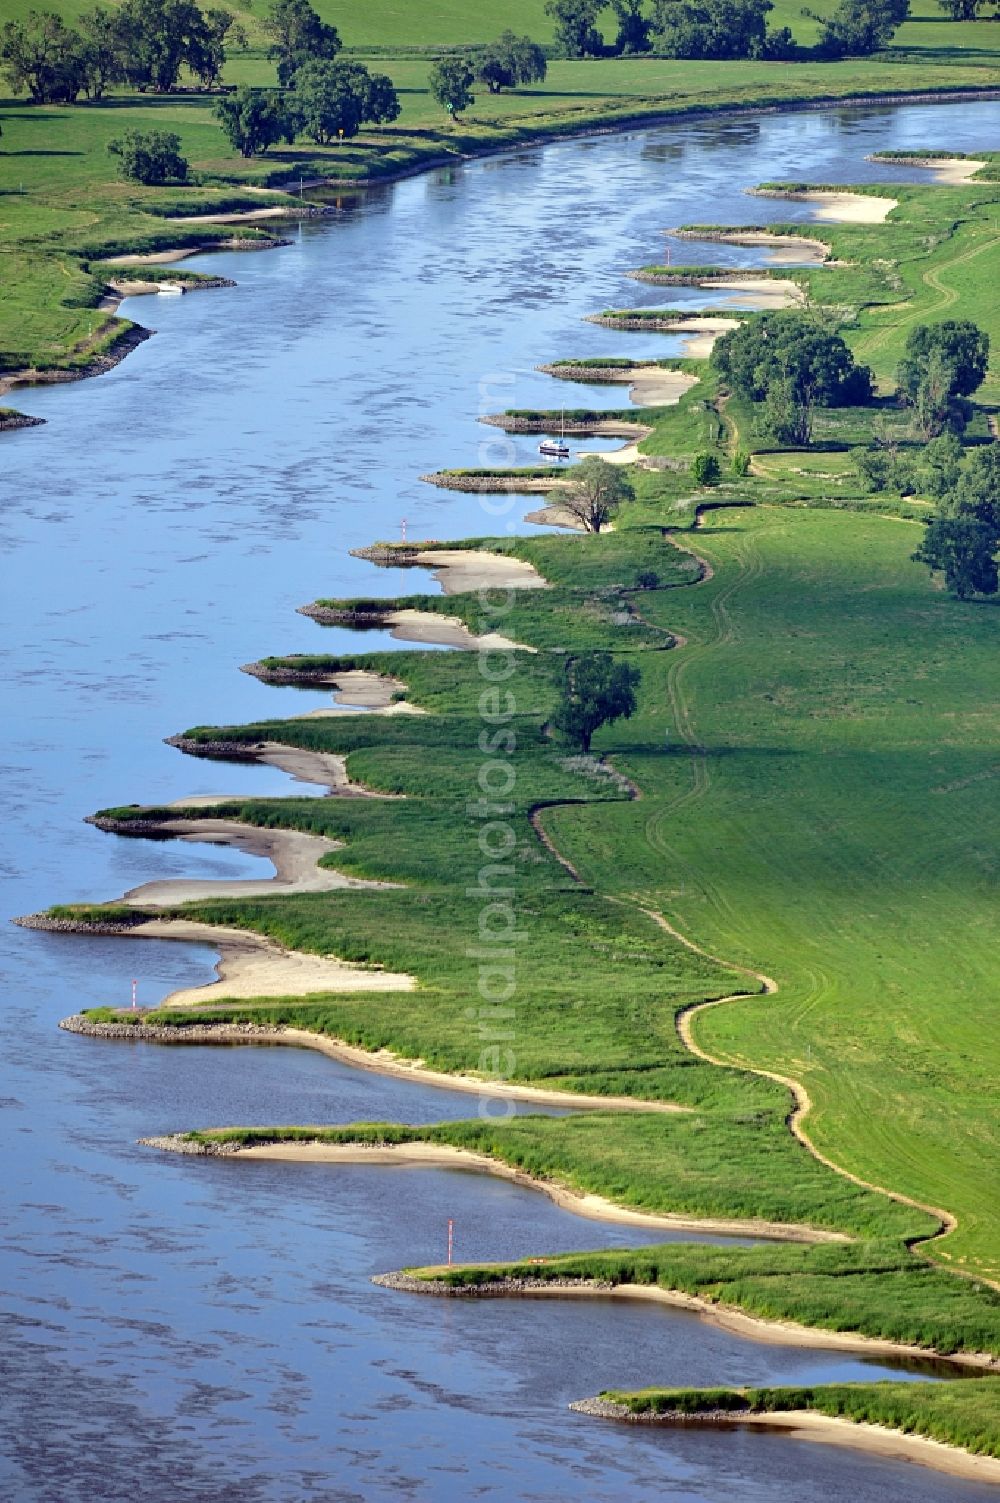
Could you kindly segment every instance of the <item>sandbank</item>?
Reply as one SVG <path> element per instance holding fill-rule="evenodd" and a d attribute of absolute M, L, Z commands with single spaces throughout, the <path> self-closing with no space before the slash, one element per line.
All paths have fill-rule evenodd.
<path fill-rule="evenodd" d="M 805 293 L 792 280 L 761 277 L 707 279 L 699 282 L 699 287 L 706 290 L 724 289 L 728 295 L 720 301 L 719 306 L 746 309 L 752 311 L 764 311 L 802 305 L 805 301 Z"/>
<path fill-rule="evenodd" d="M 890 212 L 898 206 L 898 201 L 891 198 L 835 191 L 817 191 L 787 196 L 815 205 L 813 212 L 814 219 L 828 222 L 868 224 L 882 223 L 886 220 Z"/>
<path fill-rule="evenodd" d="M 379 1163 L 459 1168 L 487 1173 L 542 1192 L 562 1208 L 589 1219 L 646 1228 L 720 1232 L 727 1235 L 810 1242 L 848 1241 L 844 1236 L 803 1226 L 762 1221 L 647 1213 L 630 1210 L 596 1194 L 579 1192 L 560 1184 L 535 1178 L 491 1156 L 443 1144 L 419 1142 L 400 1144 L 337 1144 L 318 1142 L 281 1142 L 228 1151 L 226 1157 L 279 1160 L 288 1162 Z M 561 1092 L 561 1104 L 581 1105 L 587 1098 Z M 611 1098 L 599 1098 L 601 1110 L 616 1106 Z M 494 1095 L 494 1086 L 480 1082 L 476 1089 Z M 443 1075 L 441 1084 L 454 1085 L 455 1077 Z M 588 1287 L 582 1292 L 601 1292 Z M 550 1098 L 554 1093 L 540 1093 Z"/>
<path fill-rule="evenodd" d="M 937 182 L 950 185 L 961 185 L 966 183 L 981 169 L 988 165 L 985 161 L 963 158 L 932 158 L 915 155 L 911 157 L 881 157 L 876 153 L 869 160 L 879 161 L 896 166 L 909 166 L 929 171 Z"/>
<path fill-rule="evenodd" d="M 450 595 L 490 589 L 546 589 L 548 584 L 530 563 L 506 553 L 452 549 L 428 549 L 414 555 L 413 563 L 433 570 L 433 576 L 445 595 Z"/>
<path fill-rule="evenodd" d="M 217 982 L 173 992 L 159 1005 L 172 1008 L 208 1006 L 220 1001 L 268 998 L 293 998 L 320 993 L 371 991 L 411 991 L 416 984 L 410 975 L 361 968 L 333 957 L 286 950 L 260 934 L 184 920 L 155 919 L 127 930 L 127 937 L 144 937 L 206 945 L 218 951 Z"/>
<path fill-rule="evenodd" d="M 704 1428 L 730 1428 L 735 1426 L 779 1430 L 809 1441 L 846 1446 L 895 1460 L 913 1462 L 971 1480 L 1000 1483 L 1000 1459 L 979 1455 L 934 1439 L 841 1416 L 829 1415 L 810 1410 L 793 1410 L 756 1413 L 721 1411 L 702 1414 L 662 1415 L 633 1414 L 623 1405 L 599 1399 L 570 1405 L 572 1410 L 601 1417 L 642 1424 Z"/>
<path fill-rule="evenodd" d="M 536 653 L 536 648 L 517 643 L 498 633 L 487 633 L 477 636 L 459 618 L 405 608 L 387 612 L 385 619 L 392 636 L 400 640 L 413 641 L 470 651 L 503 651 L 514 650 Z"/>
<path fill-rule="evenodd" d="M 134 907 L 158 907 L 208 899 L 265 897 L 343 889 L 381 889 L 395 884 L 357 879 L 316 864 L 322 857 L 343 847 L 340 842 L 298 830 L 261 829 L 235 820 L 196 818 L 164 822 L 162 829 L 168 836 L 196 843 L 221 844 L 269 859 L 276 869 L 274 878 L 241 880 L 184 878 L 153 881 L 126 892 L 122 900 Z"/>
<path fill-rule="evenodd" d="M 830 256 L 831 247 L 821 240 L 810 237 L 756 230 L 735 231 L 712 231 L 668 232 L 673 238 L 692 239 L 749 247 L 760 246 L 768 249 L 768 260 L 770 264 L 785 265 L 798 265 L 821 264 Z"/>

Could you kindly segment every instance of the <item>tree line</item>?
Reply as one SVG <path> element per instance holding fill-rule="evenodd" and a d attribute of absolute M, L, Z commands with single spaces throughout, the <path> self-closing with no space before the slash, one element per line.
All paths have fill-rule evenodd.
<path fill-rule="evenodd" d="M 72 103 L 82 95 L 97 101 L 111 88 L 122 85 L 143 92 L 168 92 L 176 88 L 184 68 L 205 88 L 217 86 L 225 60 L 227 38 L 238 45 L 246 45 L 246 38 L 231 12 L 219 6 L 202 10 L 194 0 L 124 0 L 114 10 L 98 5 L 81 13 L 74 27 L 67 26 L 56 12 L 31 11 L 23 21 L 8 21 L 0 32 L 0 64 L 15 93 L 27 93 L 33 103 Z"/>

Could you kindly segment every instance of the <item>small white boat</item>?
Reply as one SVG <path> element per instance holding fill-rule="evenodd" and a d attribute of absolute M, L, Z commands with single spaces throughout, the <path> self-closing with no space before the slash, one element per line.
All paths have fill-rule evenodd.
<path fill-rule="evenodd" d="M 166 282 L 159 283 L 158 291 L 160 295 L 183 295 L 185 289 L 181 284 Z"/>
<path fill-rule="evenodd" d="M 550 458 L 565 459 L 570 458 L 570 449 L 565 440 L 565 417 L 563 408 L 561 423 L 560 438 L 544 438 L 537 447 L 540 455 Z"/>

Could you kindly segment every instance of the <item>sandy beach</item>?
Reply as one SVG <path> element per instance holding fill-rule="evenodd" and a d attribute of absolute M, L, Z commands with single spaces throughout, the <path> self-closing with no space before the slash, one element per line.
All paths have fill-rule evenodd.
<path fill-rule="evenodd" d="M 134 907 L 154 907 L 214 899 L 265 897 L 343 889 L 382 889 L 396 884 L 358 879 L 329 868 L 321 868 L 316 863 L 324 856 L 342 848 L 342 844 L 324 837 L 294 830 L 261 829 L 235 820 L 196 818 L 165 822 L 162 830 L 170 836 L 195 843 L 221 844 L 269 859 L 276 869 L 274 878 L 238 880 L 177 878 L 147 883 L 126 892 L 122 899 Z"/>
<path fill-rule="evenodd" d="M 762 277 L 706 279 L 698 284 L 704 290 L 723 289 L 728 295 L 716 306 L 746 309 L 750 311 L 765 311 L 802 305 L 805 301 L 805 292 L 792 280 Z"/>
<path fill-rule="evenodd" d="M 456 549 L 429 549 L 414 555 L 414 563 L 433 571 L 433 576 L 445 595 L 451 595 L 491 589 L 546 589 L 548 584 L 530 563 L 508 554 Z"/>
<path fill-rule="evenodd" d="M 226 1157 L 301 1162 L 355 1163 L 450 1167 L 490 1174 L 545 1193 L 559 1206 L 585 1218 L 655 1230 L 682 1229 L 788 1241 L 824 1242 L 849 1240 L 840 1235 L 802 1226 L 754 1220 L 736 1220 L 638 1212 L 621 1207 L 599 1195 L 577 1192 L 563 1185 L 534 1178 L 494 1158 L 468 1150 L 434 1143 L 409 1143 L 398 1145 L 330 1144 L 319 1142 L 288 1142 L 242 1148 Z M 611 1099 L 601 1098 L 601 1109 L 613 1107 Z M 569 1097 L 575 1106 L 588 1098 Z M 442 1080 L 453 1086 L 455 1078 L 445 1075 Z M 580 1293 L 600 1292 L 582 1285 Z M 566 1092 L 561 1104 L 568 1104 Z"/>
<path fill-rule="evenodd" d="M 1000 1483 L 1000 1459 L 984 1456 L 929 1438 L 874 1424 L 808 1410 L 790 1410 L 765 1413 L 729 1412 L 722 1411 L 678 1416 L 632 1415 L 625 1406 L 597 1398 L 570 1405 L 571 1409 L 598 1417 L 637 1424 L 728 1429 L 735 1426 L 782 1431 L 796 1439 L 844 1446 L 900 1461 L 912 1462 L 970 1480 Z"/>
<path fill-rule="evenodd" d="M 702 238 L 706 240 L 719 243 L 750 247 L 763 246 L 768 252 L 768 263 L 774 265 L 801 265 L 822 264 L 830 255 L 831 247 L 821 240 L 810 237 L 776 233 L 760 230 L 725 232 L 713 231 Z M 679 234 L 675 231 L 667 231 L 671 237 L 681 239 L 701 239 L 696 232 Z"/>
<path fill-rule="evenodd" d="M 970 181 L 976 173 L 987 165 L 985 161 L 963 158 L 931 158 L 918 156 L 906 157 L 881 158 L 876 154 L 868 160 L 887 161 L 896 166 L 909 166 L 928 171 L 936 182 L 947 185 L 961 185 Z"/>
<path fill-rule="evenodd" d="M 834 191 L 818 191 L 786 196 L 815 205 L 813 216 L 816 220 L 840 223 L 874 224 L 884 222 L 891 211 L 898 206 L 898 201 L 891 198 Z"/>
<path fill-rule="evenodd" d="M 385 619 L 393 637 L 406 641 L 413 641 L 470 651 L 513 650 L 535 653 L 538 649 L 517 643 L 498 633 L 487 633 L 477 636 L 458 618 L 405 608 L 387 612 Z"/>
<path fill-rule="evenodd" d="M 415 984 L 412 976 L 362 968 L 332 957 L 285 950 L 263 936 L 247 931 L 213 926 L 192 921 L 154 919 L 128 931 L 129 936 L 202 944 L 219 952 L 220 959 L 216 966 L 218 981 L 198 987 L 177 990 L 157 1005 L 182 1008 L 212 1005 L 220 1001 L 283 997 L 293 998 L 320 993 L 371 991 L 411 991 Z"/>

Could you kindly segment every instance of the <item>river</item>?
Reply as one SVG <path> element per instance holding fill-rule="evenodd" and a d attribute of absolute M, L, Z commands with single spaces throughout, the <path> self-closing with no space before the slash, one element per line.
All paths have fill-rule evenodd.
<path fill-rule="evenodd" d="M 63 901 L 107 899 L 151 878 L 267 873 L 261 862 L 226 851 L 106 837 L 80 821 L 98 806 L 219 791 L 287 793 L 289 780 L 273 769 L 200 763 L 163 746 L 162 737 L 193 724 L 283 715 L 325 702 L 323 695 L 265 687 L 236 668 L 262 654 L 357 648 L 348 632 L 322 631 L 293 610 L 320 594 L 405 592 L 415 581 L 352 560 L 347 550 L 382 536 L 449 537 L 523 529 L 524 501 L 439 492 L 416 477 L 441 466 L 534 460 L 531 441 L 513 445 L 475 418 L 507 406 L 624 405 L 621 389 L 558 387 L 532 369 L 552 357 L 673 353 L 675 340 L 611 332 L 580 321 L 602 307 L 691 303 L 692 293 L 637 286 L 624 272 L 662 257 L 664 228 L 685 222 L 804 217 L 802 205 L 762 205 L 741 191 L 763 178 L 896 182 L 914 173 L 863 161 L 873 149 L 996 144 L 1000 106 L 979 102 L 710 120 L 530 149 L 344 197 L 332 217 L 293 229 L 291 246 L 261 255 L 207 254 L 192 264 L 239 280 L 234 290 L 128 302 L 122 310 L 158 334 L 100 380 L 17 392 L 16 405 L 49 425 L 1 437 L 0 539 L 5 557 L 3 660 L 13 699 L 3 754 L 2 917 Z M 466 1303 L 408 1298 L 371 1286 L 371 1273 L 441 1255 L 446 1218 L 454 1217 L 459 1257 L 497 1257 L 636 1242 L 635 1230 L 578 1219 L 530 1190 L 456 1171 L 213 1161 L 159 1156 L 135 1146 L 140 1135 L 221 1122 L 467 1116 L 471 1098 L 345 1068 L 307 1051 L 107 1045 L 58 1033 L 57 1019 L 86 1005 L 127 1002 L 133 975 L 143 1003 L 210 977 L 212 952 L 176 944 L 45 935 L 4 925 L 0 1072 L 5 1154 L 0 1303 L 0 1497 L 11 1502 L 303 1503 L 307 1500 L 681 1500 L 685 1503 L 978 1500 L 992 1492 L 918 1468 L 767 1434 L 645 1431 L 600 1424 L 566 1412 L 567 1403 L 611 1384 L 813 1382 L 890 1373 L 849 1355 L 748 1342 L 680 1312 L 599 1301 Z M 746 265 L 752 252 L 715 246 L 712 259 Z"/>

